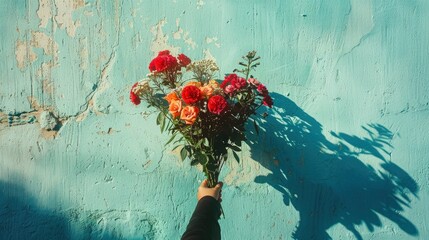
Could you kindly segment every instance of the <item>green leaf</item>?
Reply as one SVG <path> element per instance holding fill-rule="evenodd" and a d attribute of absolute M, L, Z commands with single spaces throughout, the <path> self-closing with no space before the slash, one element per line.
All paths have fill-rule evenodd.
<path fill-rule="evenodd" d="M 182 146 L 183 148 L 183 145 L 182 144 L 178 144 L 180 145 L 175 145 L 177 146 L 173 147 L 171 151 L 173 151 L 179 147 Z"/>
<path fill-rule="evenodd" d="M 159 113 L 156 120 L 156 124 L 159 125 L 160 125 L 162 120 L 164 117 L 163 112 L 159 112 Z"/>
<path fill-rule="evenodd" d="M 236 146 L 229 144 L 228 147 L 234 151 L 238 151 L 238 152 L 242 150 L 237 146 Z"/>
<path fill-rule="evenodd" d="M 177 132 L 173 134 L 170 139 L 166 142 L 164 146 L 168 145 L 169 143 L 173 141 L 177 134 Z"/>
<path fill-rule="evenodd" d="M 232 151 L 234 157 L 237 162 L 240 163 L 240 159 L 238 155 L 235 151 Z"/>
<path fill-rule="evenodd" d="M 181 150 L 180 152 L 181 160 L 184 161 L 188 155 L 188 152 L 186 146 L 184 146 Z"/>
<path fill-rule="evenodd" d="M 208 160 L 206 155 L 205 155 L 200 152 L 196 152 L 195 154 L 195 158 L 197 159 L 199 163 L 203 165 L 207 164 Z"/>
<path fill-rule="evenodd" d="M 199 160 L 195 158 L 196 159 L 192 159 L 190 163 L 192 167 L 193 166 L 194 166 L 198 164 L 199 162 Z"/>
<path fill-rule="evenodd" d="M 164 130 L 165 128 L 166 118 L 165 120 L 165 115 L 163 114 L 161 115 L 163 116 L 160 124 L 161 134 Z"/>
<path fill-rule="evenodd" d="M 204 142 L 204 138 L 203 138 L 199 140 L 196 145 L 197 148 L 201 148 L 202 143 Z"/>
<path fill-rule="evenodd" d="M 257 135 L 259 135 L 259 128 L 257 123 L 254 119 L 253 121 L 255 130 Z"/>

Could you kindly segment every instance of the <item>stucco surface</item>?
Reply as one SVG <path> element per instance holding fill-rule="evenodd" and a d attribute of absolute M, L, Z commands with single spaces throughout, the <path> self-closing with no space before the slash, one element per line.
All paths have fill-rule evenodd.
<path fill-rule="evenodd" d="M 241 154 L 241 162 L 229 161 L 222 172 L 225 219 L 220 220 L 223 239 L 429 239 L 429 127 L 429 29 L 428 24 L 429 2 L 425 0 L 396 1 L 388 0 L 346 0 L 342 1 L 302 0 L 255 1 L 251 0 L 161 0 L 157 1 L 137 0 L 55 0 L 21 1 L 5 0 L 0 3 L 0 190 L 0 239 L 178 239 L 184 230 L 196 203 L 195 191 L 204 174 L 189 165 L 189 161 L 181 162 L 170 146 L 163 146 L 168 136 L 160 133 L 150 108 L 133 106 L 128 100 L 129 87 L 146 75 L 148 62 L 159 50 L 168 49 L 175 53 L 183 52 L 194 59 L 206 57 L 216 59 L 222 73 L 231 72 L 243 54 L 256 49 L 263 63 L 255 74 L 271 90 L 275 105 L 265 120 L 260 121 L 261 131 L 257 136 L 249 125 L 248 140 Z"/>

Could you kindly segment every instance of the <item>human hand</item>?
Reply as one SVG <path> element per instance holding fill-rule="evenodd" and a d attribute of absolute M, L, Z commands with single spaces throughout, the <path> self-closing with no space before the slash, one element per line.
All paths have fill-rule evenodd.
<path fill-rule="evenodd" d="M 205 179 L 201 184 L 198 189 L 197 198 L 199 200 L 204 197 L 206 196 L 210 196 L 214 198 L 220 202 L 222 201 L 222 196 L 221 189 L 223 185 L 222 181 L 221 183 L 220 181 L 215 187 L 211 188 L 208 187 L 207 179 Z"/>

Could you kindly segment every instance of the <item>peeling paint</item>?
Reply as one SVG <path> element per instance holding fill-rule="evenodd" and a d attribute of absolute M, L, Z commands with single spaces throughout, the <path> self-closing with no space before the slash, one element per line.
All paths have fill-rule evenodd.
<path fill-rule="evenodd" d="M 190 35 L 189 32 L 185 32 L 183 35 L 183 39 L 186 44 L 192 49 L 194 49 L 198 46 L 197 45 L 189 35 Z"/>
<path fill-rule="evenodd" d="M 204 59 L 207 59 L 212 60 L 216 62 L 216 59 L 215 58 L 211 53 L 209 49 L 204 49 L 203 51 Z"/>
<path fill-rule="evenodd" d="M 77 29 L 81 24 L 79 20 L 74 21 L 73 18 L 73 12 L 78 9 L 85 6 L 85 1 L 83 0 L 54 0 L 55 5 L 57 9 L 57 12 L 54 18 L 56 23 L 60 29 L 66 29 L 67 34 L 71 37 L 74 37 Z"/>
<path fill-rule="evenodd" d="M 220 48 L 221 45 L 218 43 L 218 38 L 216 37 L 211 37 L 213 38 L 207 37 L 206 36 L 206 40 L 205 38 L 207 44 L 213 44 L 218 48 Z"/>
<path fill-rule="evenodd" d="M 59 47 L 58 45 L 53 38 L 49 36 L 42 32 L 34 31 L 32 33 L 32 38 L 30 43 L 33 47 L 37 48 L 41 48 L 44 50 L 44 54 L 47 55 L 53 56 L 53 58 L 54 62 L 58 62 L 58 55 Z"/>
<path fill-rule="evenodd" d="M 162 31 L 163 26 L 167 23 L 165 18 L 159 21 L 156 25 L 151 28 L 152 33 L 155 38 L 152 42 L 150 49 L 154 54 L 154 57 L 158 52 L 166 49 L 170 50 L 173 55 L 177 55 L 179 52 L 180 48 L 168 44 L 168 35 L 164 34 L 163 29 Z"/>
<path fill-rule="evenodd" d="M 182 35 L 184 31 L 183 30 L 180 26 L 179 23 L 180 25 L 180 18 L 178 18 L 177 17 L 176 22 L 177 31 L 173 33 L 173 38 L 177 40 L 180 39 L 181 39 L 181 35 Z"/>
<path fill-rule="evenodd" d="M 40 22 L 39 27 L 46 28 L 48 22 L 52 20 L 52 18 L 51 1 L 49 0 L 39 0 L 39 7 L 36 13 L 38 14 L 36 15 L 40 18 Z"/>

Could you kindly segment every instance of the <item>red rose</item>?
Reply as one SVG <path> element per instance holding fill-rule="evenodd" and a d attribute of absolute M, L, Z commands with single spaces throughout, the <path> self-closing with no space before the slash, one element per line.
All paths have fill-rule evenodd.
<path fill-rule="evenodd" d="M 180 65 L 184 67 L 186 67 L 189 63 L 190 65 L 191 61 L 187 56 L 183 54 L 179 54 L 177 58 L 179 62 Z"/>
<path fill-rule="evenodd" d="M 263 105 L 267 106 L 271 108 L 273 104 L 273 102 L 272 98 L 268 95 L 266 95 L 265 97 L 264 95 L 263 101 Z"/>
<path fill-rule="evenodd" d="M 135 83 L 132 87 L 130 93 L 130 99 L 133 104 L 138 105 L 141 103 L 141 100 L 138 95 L 133 92 L 134 86 L 135 88 L 138 84 L 139 83 Z"/>
<path fill-rule="evenodd" d="M 153 59 L 150 63 L 149 66 L 149 70 L 152 72 L 157 71 L 155 72 L 160 72 L 164 71 L 173 70 L 177 69 L 178 65 L 177 59 L 171 55 L 170 56 L 170 51 L 167 50 L 159 52 L 158 56 Z"/>
<path fill-rule="evenodd" d="M 191 85 L 189 85 L 184 87 L 181 94 L 182 96 L 183 101 L 187 104 L 193 104 L 199 101 L 202 97 L 201 91 L 198 87 Z"/>
<path fill-rule="evenodd" d="M 208 105 L 207 103 L 208 109 L 211 113 L 213 113 L 219 115 L 225 111 L 227 109 L 228 105 L 228 104 L 224 97 L 223 97 L 219 95 L 214 95 L 216 96 L 212 96 L 208 101 Z"/>

